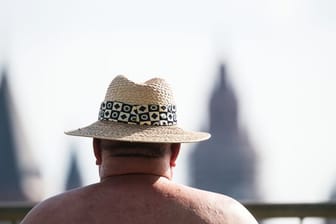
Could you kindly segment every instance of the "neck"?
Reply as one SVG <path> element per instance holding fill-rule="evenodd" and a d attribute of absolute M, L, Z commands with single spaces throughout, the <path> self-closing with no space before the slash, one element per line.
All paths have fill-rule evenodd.
<path fill-rule="evenodd" d="M 105 177 L 100 179 L 100 182 L 103 183 L 107 183 L 111 182 L 112 183 L 116 183 L 120 182 L 124 183 L 126 182 L 131 183 L 141 184 L 141 183 L 146 185 L 148 184 L 152 184 L 158 181 L 159 180 L 170 180 L 170 179 L 164 176 L 160 176 L 153 174 L 143 173 L 145 174 L 139 173 L 134 173 L 132 174 L 126 174 L 109 176 L 105 176 Z"/>
<path fill-rule="evenodd" d="M 136 176 L 144 178 L 149 177 L 164 177 L 168 179 L 172 179 L 172 169 L 169 165 L 158 160 L 152 160 L 150 161 L 145 159 L 139 158 L 116 158 L 112 160 L 108 160 L 104 163 L 99 166 L 99 172 L 101 181 L 103 181 L 117 177 L 123 176 L 131 178 Z"/>

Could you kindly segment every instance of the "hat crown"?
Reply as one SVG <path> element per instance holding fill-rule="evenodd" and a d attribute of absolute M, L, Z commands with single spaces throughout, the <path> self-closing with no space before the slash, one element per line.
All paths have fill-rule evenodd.
<path fill-rule="evenodd" d="M 105 97 L 105 101 L 117 101 L 132 104 L 153 104 L 162 105 L 175 104 L 174 98 L 172 90 L 170 86 L 164 79 L 158 78 L 153 78 L 143 83 L 136 83 L 128 79 L 124 75 L 119 75 L 113 79 L 107 90 Z"/>

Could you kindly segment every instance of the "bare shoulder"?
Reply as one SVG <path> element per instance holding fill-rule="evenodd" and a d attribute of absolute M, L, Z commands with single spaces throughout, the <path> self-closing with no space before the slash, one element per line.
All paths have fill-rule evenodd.
<path fill-rule="evenodd" d="M 63 223 L 69 223 L 69 218 L 68 214 L 71 214 L 75 210 L 82 206 L 81 199 L 82 201 L 82 196 L 85 192 L 90 190 L 91 186 L 90 187 L 80 188 L 51 197 L 41 202 L 34 207 L 24 218 L 20 224 L 30 224 L 35 223 L 33 224 L 46 223 L 50 224 Z"/>
<path fill-rule="evenodd" d="M 241 203 L 234 199 L 230 197 L 223 195 L 219 194 L 215 194 L 217 199 L 215 199 L 215 207 L 226 217 L 229 222 L 227 223 L 238 224 L 248 224 L 246 223 L 252 224 L 256 224 L 257 222 L 255 218 L 253 216 Z"/>
<path fill-rule="evenodd" d="M 185 193 L 187 195 L 188 199 L 198 204 L 199 210 L 202 216 L 209 218 L 209 223 L 217 224 L 221 223 L 236 224 L 257 224 L 256 220 L 250 212 L 240 203 L 236 200 L 228 196 L 221 194 L 211 192 L 184 186 L 181 187 Z"/>

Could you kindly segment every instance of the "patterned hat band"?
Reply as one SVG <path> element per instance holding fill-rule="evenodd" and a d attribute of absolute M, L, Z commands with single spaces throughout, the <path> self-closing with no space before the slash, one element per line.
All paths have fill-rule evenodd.
<path fill-rule="evenodd" d="M 101 105 L 98 119 L 101 120 L 119 122 L 130 124 L 145 125 L 160 126 L 177 125 L 176 114 L 176 106 L 171 104 L 167 105 L 158 105 L 154 104 L 144 105 L 134 105 L 121 102 L 117 101 L 104 101 Z"/>

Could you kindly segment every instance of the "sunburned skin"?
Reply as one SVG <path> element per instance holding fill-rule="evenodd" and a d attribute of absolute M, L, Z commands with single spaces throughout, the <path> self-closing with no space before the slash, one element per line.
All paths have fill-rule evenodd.
<path fill-rule="evenodd" d="M 155 224 L 159 223 L 166 224 L 183 224 L 188 223 L 211 224 L 245 224 L 249 223 L 253 224 L 257 223 L 247 210 L 236 201 L 231 198 L 222 195 L 199 190 L 173 183 L 165 178 L 152 175 L 140 174 L 134 175 L 124 175 L 116 177 L 110 180 L 105 180 L 104 182 L 68 192 L 54 197 L 43 202 L 31 212 L 31 216 L 27 216 L 23 223 L 47 223 L 51 224 L 68 223 L 78 224 L 109 223 L 118 223 L 131 224 L 138 223 Z"/>

